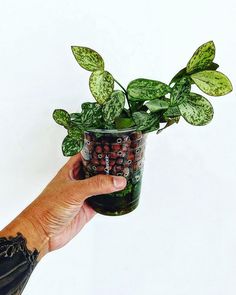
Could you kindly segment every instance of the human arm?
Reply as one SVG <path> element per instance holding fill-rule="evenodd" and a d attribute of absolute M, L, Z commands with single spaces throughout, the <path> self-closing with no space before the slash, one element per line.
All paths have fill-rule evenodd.
<path fill-rule="evenodd" d="M 81 179 L 80 173 L 81 169 L 81 155 L 77 154 L 68 161 L 34 201 L 26 208 L 8 225 L 0 232 L 0 294 L 4 295 L 21 294 L 33 270 L 39 261 L 48 253 L 62 247 L 70 241 L 96 213 L 85 201 L 89 197 L 93 195 L 109 193 L 123 189 L 126 184 L 126 178 L 119 176 L 103 175 L 99 175 L 86 179 Z M 17 237 L 17 233 L 22 234 Z M 26 249 L 22 246 L 26 244 Z M 12 258 L 8 254 L 12 254 Z"/>

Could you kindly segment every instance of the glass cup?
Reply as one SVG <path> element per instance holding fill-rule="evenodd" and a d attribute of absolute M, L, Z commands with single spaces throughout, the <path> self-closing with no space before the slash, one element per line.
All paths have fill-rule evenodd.
<path fill-rule="evenodd" d="M 107 174 L 120 176 L 124 176 L 127 180 L 127 184 L 125 189 L 110 194 L 93 196 L 87 199 L 87 203 L 97 212 L 104 215 L 115 216 L 126 214 L 134 210 L 138 206 L 141 187 L 143 169 L 145 145 L 147 135 L 133 128 L 119 130 L 91 129 L 84 132 L 84 146 L 81 152 L 85 178 L 91 177 L 98 174 Z"/>

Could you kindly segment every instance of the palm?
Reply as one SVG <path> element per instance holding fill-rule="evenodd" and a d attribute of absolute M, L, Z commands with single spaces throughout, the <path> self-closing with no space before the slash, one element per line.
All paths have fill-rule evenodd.
<path fill-rule="evenodd" d="M 82 165 L 81 155 L 78 154 L 72 157 L 61 169 L 58 173 L 45 189 L 42 195 L 42 197 L 46 196 L 47 201 L 49 199 L 53 201 L 53 204 L 51 208 L 44 217 L 46 221 L 46 231 L 50 239 L 50 251 L 60 248 L 70 241 L 96 213 L 86 202 L 74 202 L 73 197 L 74 193 L 71 188 L 72 182 L 85 178 L 81 169 Z"/>
<path fill-rule="evenodd" d="M 86 223 L 89 222 L 96 213 L 92 208 L 88 206 L 86 202 L 84 202 L 80 209 L 79 213 L 74 217 L 68 225 L 63 228 L 61 232 L 59 232 L 56 236 L 52 238 L 50 242 L 50 246 L 51 250 L 55 250 L 60 248 L 62 247 L 70 241 L 73 237 L 77 235 Z"/>

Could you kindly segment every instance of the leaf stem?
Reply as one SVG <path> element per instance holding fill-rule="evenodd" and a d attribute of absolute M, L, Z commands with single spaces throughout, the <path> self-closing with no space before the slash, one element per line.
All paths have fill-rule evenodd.
<path fill-rule="evenodd" d="M 129 108 L 132 119 L 134 120 L 133 117 L 132 111 L 129 101 L 128 97 L 128 93 L 124 87 L 115 79 L 113 78 L 116 83 L 120 86 L 125 93 L 126 98 Z"/>

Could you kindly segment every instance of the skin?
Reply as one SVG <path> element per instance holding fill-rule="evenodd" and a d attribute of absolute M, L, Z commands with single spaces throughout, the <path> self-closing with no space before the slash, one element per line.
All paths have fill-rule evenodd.
<path fill-rule="evenodd" d="M 15 236 L 18 231 L 27 239 L 27 246 L 30 250 L 37 249 L 40 253 L 38 260 L 39 260 L 48 253 L 64 246 L 76 235 L 80 232 L 84 225 L 92 219 L 96 213 L 92 208 L 87 205 L 86 199 L 93 195 L 109 193 L 124 189 L 126 185 L 126 180 L 123 176 L 97 175 L 87 179 L 82 179 L 81 174 L 82 161 L 80 152 L 78 154 L 70 158 L 68 162 L 64 165 L 36 199 L 8 225 L 0 232 L 0 237 Z"/>

